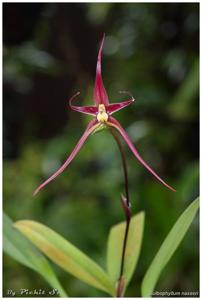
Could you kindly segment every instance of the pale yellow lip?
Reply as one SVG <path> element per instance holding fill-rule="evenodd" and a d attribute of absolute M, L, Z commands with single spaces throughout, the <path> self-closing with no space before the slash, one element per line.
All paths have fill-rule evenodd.
<path fill-rule="evenodd" d="M 107 122 L 108 121 L 108 117 L 109 117 L 106 111 L 106 109 L 104 105 L 105 104 L 99 104 L 98 108 L 98 112 L 97 117 L 98 122 L 103 123 Z"/>

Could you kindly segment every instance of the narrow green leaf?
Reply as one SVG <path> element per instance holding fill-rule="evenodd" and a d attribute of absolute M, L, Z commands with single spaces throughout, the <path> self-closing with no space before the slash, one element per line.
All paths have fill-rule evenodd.
<path fill-rule="evenodd" d="M 171 258 L 177 248 L 185 235 L 191 224 L 198 210 L 199 206 L 199 198 L 198 198 L 190 204 L 188 208 L 184 211 L 170 231 L 157 253 L 144 277 L 141 288 L 142 292 L 142 297 L 147 297 L 151 296 L 157 282 L 162 271 Z"/>
<path fill-rule="evenodd" d="M 50 265 L 43 255 L 22 235 L 19 231 L 14 228 L 11 220 L 5 213 L 3 216 L 3 246 L 4 252 L 20 263 L 32 269 L 42 275 L 49 284 L 55 289 L 57 289 L 61 297 L 67 297 L 66 293 L 60 284 L 57 278 Z"/>
<path fill-rule="evenodd" d="M 144 223 L 144 212 L 141 212 L 136 215 L 132 217 L 129 229 L 127 242 L 125 256 L 123 275 L 124 281 L 124 287 L 126 288 L 134 272 L 138 259 L 140 252 L 143 235 Z M 110 277 L 115 284 L 119 279 L 120 273 L 122 252 L 124 236 L 125 232 L 126 222 L 119 223 L 121 224 L 116 225 L 111 229 L 108 240 L 107 259 L 107 264 L 108 272 Z"/>
<path fill-rule="evenodd" d="M 116 294 L 115 293 L 115 288 L 107 275 L 102 268 L 98 265 L 86 255 L 73 245 L 58 234 L 46 226 L 36 222 L 28 220 L 23 220 L 15 223 L 15 227 L 22 233 L 42 251 L 46 255 L 53 261 L 62 268 L 76 277 L 85 282 L 112 295 Z"/>

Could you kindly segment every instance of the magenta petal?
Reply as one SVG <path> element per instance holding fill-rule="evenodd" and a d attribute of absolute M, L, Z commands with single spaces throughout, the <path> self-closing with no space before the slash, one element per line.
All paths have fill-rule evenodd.
<path fill-rule="evenodd" d="M 101 60 L 102 50 L 104 42 L 105 35 L 103 37 L 99 51 L 98 55 L 96 72 L 96 76 L 94 90 L 94 100 L 97 106 L 100 104 L 104 104 L 106 107 L 109 103 L 108 96 L 106 91 L 102 80 L 101 69 Z"/>
<path fill-rule="evenodd" d="M 142 165 L 158 180 L 165 186 L 169 189 L 175 192 L 177 191 L 174 189 L 162 180 L 155 172 L 141 157 L 131 141 L 124 129 L 123 129 L 118 121 L 112 117 L 110 117 L 109 122 L 107 122 L 109 126 L 111 126 L 117 129 L 129 147 L 135 156 Z"/>
<path fill-rule="evenodd" d="M 106 107 L 106 111 L 110 114 L 112 114 L 117 111 L 120 110 L 125 107 L 133 103 L 134 101 L 134 99 L 132 99 L 130 100 L 118 103 L 110 104 L 107 106 Z"/>
<path fill-rule="evenodd" d="M 50 182 L 53 180 L 61 173 L 65 170 L 74 158 L 88 137 L 98 125 L 96 120 L 92 120 L 88 125 L 84 133 L 80 139 L 76 146 L 63 165 L 60 167 L 58 171 L 57 171 L 50 177 L 38 187 L 35 191 L 33 195 L 35 195 Z"/>
<path fill-rule="evenodd" d="M 97 107 L 95 106 L 76 106 L 72 105 L 73 100 L 81 93 L 79 92 L 78 92 L 70 98 L 69 103 L 70 106 L 72 110 L 86 114 L 96 116 L 96 115 L 98 111 Z"/>

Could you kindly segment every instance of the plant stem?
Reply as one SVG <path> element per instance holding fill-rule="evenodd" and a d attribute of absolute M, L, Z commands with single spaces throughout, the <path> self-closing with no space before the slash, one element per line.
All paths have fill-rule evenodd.
<path fill-rule="evenodd" d="M 124 279 L 123 277 L 124 265 L 126 248 L 128 235 L 131 217 L 131 207 L 129 197 L 128 178 L 128 173 L 125 155 L 123 150 L 122 145 L 116 132 L 112 129 L 110 129 L 113 136 L 118 146 L 121 156 L 123 168 L 124 175 L 125 191 L 126 196 L 125 198 L 122 194 L 121 197 L 122 205 L 123 207 L 126 219 L 126 225 L 124 237 L 122 250 L 121 263 L 119 279 L 117 285 L 117 289 L 116 296 L 120 298 L 123 294 L 124 290 Z"/>
<path fill-rule="evenodd" d="M 118 135 L 117 134 L 112 127 L 111 129 L 110 127 L 110 130 L 117 144 L 121 155 L 123 170 L 124 174 L 125 190 L 126 197 L 127 201 L 127 205 L 130 206 L 129 196 L 128 179 L 128 174 L 126 160 L 122 145 Z"/>

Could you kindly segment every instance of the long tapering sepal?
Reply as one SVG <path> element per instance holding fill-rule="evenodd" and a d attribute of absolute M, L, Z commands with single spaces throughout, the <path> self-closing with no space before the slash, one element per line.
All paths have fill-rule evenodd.
<path fill-rule="evenodd" d="M 94 90 L 94 100 L 96 105 L 103 104 L 106 106 L 109 104 L 108 96 L 103 83 L 101 71 L 101 60 L 102 52 L 105 36 L 104 34 L 102 40 L 101 45 L 99 51 L 97 60 L 96 75 Z"/>
<path fill-rule="evenodd" d="M 92 120 L 88 125 L 84 133 L 80 139 L 76 146 L 72 152 L 62 166 L 50 177 L 37 188 L 33 194 L 33 196 L 35 195 L 49 183 L 53 180 L 66 169 L 77 154 L 81 148 L 82 146 L 89 136 L 99 125 L 96 120 Z"/>
<path fill-rule="evenodd" d="M 166 187 L 174 192 L 176 192 L 176 190 L 170 186 L 160 178 L 152 168 L 143 160 L 135 147 L 127 134 L 118 121 L 112 117 L 110 117 L 108 123 L 107 121 L 107 125 L 116 128 L 123 138 L 129 147 L 132 152 L 140 163 L 159 181 Z"/>

